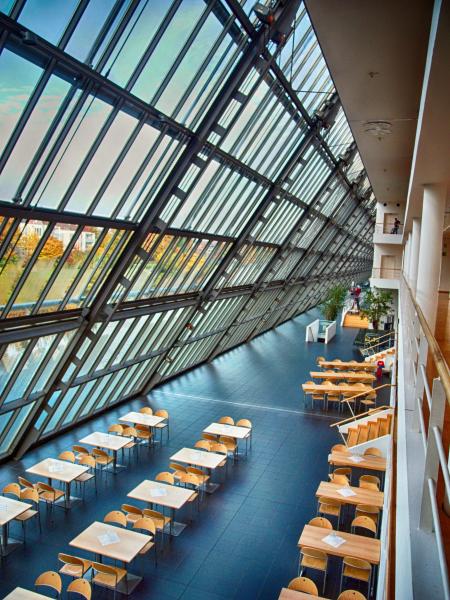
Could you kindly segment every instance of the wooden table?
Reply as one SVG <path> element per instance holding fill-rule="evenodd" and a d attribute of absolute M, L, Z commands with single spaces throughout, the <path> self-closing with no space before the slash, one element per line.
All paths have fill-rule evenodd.
<path fill-rule="evenodd" d="M 132 438 L 100 432 L 94 432 L 85 437 L 80 440 L 80 444 L 88 445 L 112 451 L 113 455 L 113 472 L 116 472 L 118 467 L 123 467 L 123 465 L 117 465 L 117 451 L 125 447 L 129 443 L 133 441 Z"/>
<path fill-rule="evenodd" d="M 327 600 L 326 598 L 297 591 L 286 588 L 282 588 L 281 592 L 277 600 Z"/>
<path fill-rule="evenodd" d="M 32 508 L 30 504 L 10 498 L 5 496 L 6 497 L 0 497 L 0 518 L 1 534 L 2 538 L 1 543 L 1 555 L 5 556 L 9 554 L 23 543 L 18 540 L 8 540 L 8 523 L 13 520 L 23 513 Z"/>
<path fill-rule="evenodd" d="M 374 381 L 376 378 L 373 374 L 365 373 L 352 373 L 338 372 L 328 373 L 325 371 L 311 371 L 310 374 L 313 379 L 324 379 L 340 381 L 357 381 L 369 383 Z"/>
<path fill-rule="evenodd" d="M 339 557 L 349 556 L 367 561 L 374 565 L 378 565 L 380 561 L 381 544 L 380 540 L 368 537 L 341 531 L 335 531 L 338 536 L 345 539 L 345 543 L 336 548 L 323 541 L 324 538 L 334 531 L 319 527 L 309 525 L 305 525 L 298 542 L 298 548 L 307 547 L 317 549 L 326 552 L 327 554 Z"/>
<path fill-rule="evenodd" d="M 72 502 L 79 500 L 79 498 L 71 497 L 70 490 L 72 481 L 89 470 L 89 467 L 71 463 L 57 459 L 48 458 L 27 469 L 26 472 L 46 478 L 51 486 L 53 479 L 64 483 L 66 487 L 66 492 L 63 499 L 65 508 L 69 509 Z"/>
<path fill-rule="evenodd" d="M 324 393 L 335 392 L 339 394 L 349 392 L 354 393 L 354 395 L 366 392 L 373 392 L 374 390 L 370 385 L 358 386 L 355 384 L 336 385 L 332 384 L 309 384 L 305 383 L 301 385 L 304 392 L 322 392 Z"/>
<path fill-rule="evenodd" d="M 333 452 L 327 456 L 329 464 L 339 467 L 354 467 L 366 470 L 370 470 L 384 472 L 386 471 L 386 460 L 384 457 L 366 456 L 353 455 L 349 451 L 348 453 L 342 452 Z M 359 462 L 354 460 L 355 456 L 359 459 L 363 459 Z"/>
<path fill-rule="evenodd" d="M 119 421 L 148 426 L 150 428 L 154 427 L 164 421 L 165 419 L 164 417 L 160 417 L 137 412 L 130 412 L 120 418 L 119 416 Z"/>
<path fill-rule="evenodd" d="M 151 536 L 134 531 L 95 521 L 69 543 L 69 545 L 88 552 L 122 562 L 129 563 L 135 558 L 148 542 L 152 540 Z M 127 572 L 126 581 L 122 580 L 118 585 L 117 590 L 128 595 L 132 593 L 142 578 Z M 98 536 L 111 535 L 111 542 L 103 545 Z"/>
<path fill-rule="evenodd" d="M 367 362 L 357 362 L 355 363 L 347 361 L 338 362 L 334 361 L 322 361 L 318 363 L 321 368 L 332 369 L 340 369 L 338 368 L 353 370 L 371 371 L 371 370 L 375 371 L 378 365 Z"/>
<path fill-rule="evenodd" d="M 5 596 L 3 600 L 47 600 L 53 597 L 48 596 L 29 590 L 19 587 L 17 587 L 11 592 L 6 596 Z"/>
<path fill-rule="evenodd" d="M 151 505 L 156 504 L 162 506 L 167 507 L 171 510 L 170 535 L 177 536 L 181 533 L 187 524 L 175 522 L 175 511 L 184 506 L 193 493 L 193 490 L 182 487 L 151 480 L 145 480 L 127 494 L 128 497 L 145 502 Z"/>
<path fill-rule="evenodd" d="M 172 461 L 183 463 L 206 469 L 210 472 L 219 466 L 226 457 L 222 454 L 195 449 L 183 448 L 169 458 Z M 208 483 L 205 487 L 206 491 L 212 494 L 220 485 L 216 483 Z"/>
<path fill-rule="evenodd" d="M 226 436 L 231 437 L 237 440 L 241 439 L 245 439 L 249 434 L 251 430 L 249 428 L 231 425 L 225 424 L 216 423 L 212 423 L 206 428 L 202 431 L 205 433 L 221 436 Z"/>
<path fill-rule="evenodd" d="M 383 507 L 384 497 L 384 492 L 351 486 L 345 486 L 329 482 L 322 481 L 319 486 L 316 492 L 316 497 L 325 497 L 334 499 L 344 504 L 348 504 L 355 505 L 359 504 L 375 506 L 381 509 Z M 343 489 L 348 489 L 354 492 L 355 495 L 347 496 L 343 496 L 338 492 Z"/>

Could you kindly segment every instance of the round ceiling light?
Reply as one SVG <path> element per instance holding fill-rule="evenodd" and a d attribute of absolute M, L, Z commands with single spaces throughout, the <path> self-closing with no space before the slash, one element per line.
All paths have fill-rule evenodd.
<path fill-rule="evenodd" d="M 388 121 L 368 121 L 363 124 L 365 132 L 372 135 L 380 140 L 385 137 L 392 133 L 392 124 Z"/>

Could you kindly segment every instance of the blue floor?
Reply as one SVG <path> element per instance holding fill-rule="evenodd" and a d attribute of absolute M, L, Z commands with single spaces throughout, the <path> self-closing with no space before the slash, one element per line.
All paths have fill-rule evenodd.
<path fill-rule="evenodd" d="M 153 408 L 167 408 L 171 417 L 171 435 L 169 444 L 152 452 L 141 450 L 140 458 L 116 476 L 103 477 L 97 496 L 89 489 L 84 503 L 77 505 L 67 513 L 59 509 L 54 509 L 52 522 L 44 516 L 42 534 L 30 522 L 27 544 L 4 559 L 0 577 L 0 598 L 19 585 L 32 589 L 35 578 L 44 570 L 58 570 L 57 554 L 62 551 L 82 555 L 69 547 L 68 542 L 93 521 L 102 519 L 107 512 L 127 501 L 126 493 L 141 481 L 167 469 L 170 456 L 183 446 L 192 446 L 201 436 L 202 429 L 222 415 L 251 419 L 254 427 L 253 449 L 247 458 L 229 469 L 228 477 L 216 493 L 209 495 L 191 524 L 167 546 L 155 569 L 151 556 L 138 558 L 129 569 L 146 577 L 130 598 L 164 600 L 277 599 L 280 591 L 297 573 L 297 541 L 304 524 L 315 515 L 316 504 L 314 495 L 319 482 L 328 476 L 327 453 L 332 444 L 339 442 L 338 434 L 328 426 L 337 419 L 331 415 L 304 409 L 300 384 L 307 379 L 318 354 L 328 358 L 361 359 L 351 344 L 358 330 L 339 328 L 336 338 L 328 345 L 305 343 L 305 325 L 317 317 L 318 312 L 313 310 L 218 358 L 209 365 L 202 366 L 155 389 L 148 397 Z M 143 401 L 135 400 L 119 407 L 41 446 L 27 454 L 22 461 L 9 463 L 0 467 L 0 487 L 14 480 L 29 466 L 48 456 L 55 457 L 91 431 L 103 431 L 122 414 L 143 405 Z M 95 588 L 94 598 L 112 598 L 112 593 Z M 326 596 L 336 597 L 331 577 Z M 188 520 L 189 514 L 180 514 L 181 520 Z"/>

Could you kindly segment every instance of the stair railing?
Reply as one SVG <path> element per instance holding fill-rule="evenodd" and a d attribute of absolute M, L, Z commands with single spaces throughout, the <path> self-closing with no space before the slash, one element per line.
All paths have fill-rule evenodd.
<path fill-rule="evenodd" d="M 376 344 L 370 344 L 372 345 L 365 346 L 360 349 L 362 354 L 367 357 L 370 354 L 377 354 L 376 350 L 375 352 L 370 352 L 372 349 L 377 347 L 386 342 L 384 341 L 379 341 L 381 340 L 385 340 L 385 338 L 389 337 L 393 337 L 393 344 L 391 347 L 395 346 L 395 340 L 396 336 L 395 331 L 391 331 L 377 338 Z M 386 348 L 389 349 L 391 348 Z"/>

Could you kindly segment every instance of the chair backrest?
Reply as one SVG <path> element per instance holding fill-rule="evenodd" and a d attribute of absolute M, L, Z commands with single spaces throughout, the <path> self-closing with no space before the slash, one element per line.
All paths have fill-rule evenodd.
<path fill-rule="evenodd" d="M 219 442 L 215 442 L 211 444 L 210 451 L 221 454 L 223 454 L 227 457 L 228 451 L 226 445 Z"/>
<path fill-rule="evenodd" d="M 139 411 L 140 413 L 149 415 L 153 415 L 153 411 L 150 407 L 146 406 L 139 409 Z"/>
<path fill-rule="evenodd" d="M 221 442 L 231 444 L 236 444 L 235 439 L 229 436 L 220 436 L 219 438 L 219 442 Z"/>
<path fill-rule="evenodd" d="M 123 511 L 126 513 L 129 513 L 138 515 L 142 515 L 142 509 L 139 508 L 133 505 L 127 504 L 122 504 L 121 509 Z"/>
<path fill-rule="evenodd" d="M 21 476 L 18 476 L 18 481 L 21 486 L 34 489 L 35 485 L 31 482 L 25 478 Z"/>
<path fill-rule="evenodd" d="M 167 410 L 161 409 L 159 410 L 158 410 L 153 414 L 158 417 L 162 417 L 166 419 L 169 419 L 169 414 Z"/>
<path fill-rule="evenodd" d="M 234 420 L 232 417 L 228 416 L 224 416 L 220 418 L 218 422 L 222 424 L 234 425 Z"/>
<path fill-rule="evenodd" d="M 296 577 L 290 581 L 288 585 L 288 589 L 289 589 L 313 595 L 318 595 L 318 589 L 316 585 L 312 580 L 305 577 Z"/>
<path fill-rule="evenodd" d="M 236 426 L 246 427 L 247 428 L 252 429 L 252 424 L 250 420 L 244 418 L 237 421 Z"/>
<path fill-rule="evenodd" d="M 55 590 L 59 594 L 61 594 L 62 588 L 62 582 L 61 578 L 59 574 L 53 571 L 46 571 L 38 576 L 38 577 L 35 581 L 35 587 L 44 586 L 49 587 Z"/>
<path fill-rule="evenodd" d="M 89 454 L 89 450 L 82 446 L 78 445 L 73 445 L 72 447 L 73 451 L 80 454 L 84 454 L 88 455 Z"/>
<path fill-rule="evenodd" d="M 358 504 L 356 507 L 355 512 L 356 516 L 366 516 L 372 519 L 376 524 L 380 510 L 377 506 Z"/>
<path fill-rule="evenodd" d="M 357 558 L 349 556 L 344 556 L 343 559 L 343 563 L 348 566 L 352 567 L 356 569 L 366 570 L 370 571 L 372 567 L 371 568 L 371 564 L 367 561 Z"/>
<path fill-rule="evenodd" d="M 313 548 L 306 547 L 302 547 L 301 549 L 301 553 L 306 556 L 317 559 L 326 561 L 328 559 L 328 555 L 323 551 Z"/>
<path fill-rule="evenodd" d="M 208 440 L 198 440 L 194 445 L 195 448 L 204 449 L 202 450 L 210 451 L 211 449 L 211 442 Z"/>
<path fill-rule="evenodd" d="M 78 578 L 80 579 L 75 579 L 71 581 L 67 588 L 67 593 L 75 593 L 81 596 L 87 600 L 91 600 L 92 595 L 92 591 L 91 584 L 87 580 L 83 578 Z"/>
<path fill-rule="evenodd" d="M 380 480 L 378 477 L 370 475 L 362 475 L 359 479 L 359 487 L 367 489 L 378 490 L 379 490 L 380 486 Z"/>
<path fill-rule="evenodd" d="M 188 473 L 194 474 L 200 476 L 200 478 L 204 476 L 205 474 L 201 469 L 196 467 L 192 467 L 188 466 L 187 469 Z"/>
<path fill-rule="evenodd" d="M 337 600 L 366 600 L 366 598 L 363 594 L 358 591 L 354 590 L 345 590 L 338 596 Z"/>
<path fill-rule="evenodd" d="M 68 451 L 63 451 L 63 452 L 59 454 L 58 459 L 68 461 L 74 463 L 76 459 L 75 456 L 74 452 L 67 450 Z"/>
<path fill-rule="evenodd" d="M 112 523 L 120 525 L 123 527 L 127 527 L 127 522 L 126 515 L 120 511 L 116 510 L 114 510 L 106 514 L 103 520 L 106 523 Z"/>
<path fill-rule="evenodd" d="M 318 363 L 323 362 L 325 361 L 325 357 L 322 356 L 318 356 L 316 359 L 316 364 L 320 364 Z"/>
<path fill-rule="evenodd" d="M 43 482 L 38 482 L 37 485 L 37 490 L 40 492 L 55 492 L 55 488 L 50 485 Z"/>
<path fill-rule="evenodd" d="M 186 467 L 177 463 L 170 463 L 169 466 L 169 468 L 173 469 L 174 471 L 185 472 L 186 472 Z"/>
<path fill-rule="evenodd" d="M 200 480 L 197 475 L 196 475 L 192 473 L 181 473 L 180 479 L 181 483 L 183 483 L 186 485 L 192 485 L 196 487 L 200 485 Z"/>
<path fill-rule="evenodd" d="M 77 557 L 63 553 L 59 553 L 58 556 L 58 560 L 65 564 L 74 565 L 78 567 L 84 568 L 84 564 L 83 560 Z"/>
<path fill-rule="evenodd" d="M 36 488 L 26 488 L 20 492 L 20 500 L 24 500 L 31 501 L 37 504 L 39 503 L 39 494 Z"/>
<path fill-rule="evenodd" d="M 98 448 L 94 448 L 92 451 L 92 455 L 95 457 L 107 458 L 109 456 L 107 452 L 103 450 Z"/>
<path fill-rule="evenodd" d="M 336 444 L 332 446 L 331 451 L 332 452 L 348 452 L 348 449 L 346 445 L 342 444 Z"/>
<path fill-rule="evenodd" d="M 79 464 L 83 466 L 87 466 L 91 468 L 95 468 L 96 465 L 95 460 L 92 456 L 88 455 L 89 456 L 82 456 L 79 461 Z"/>
<path fill-rule="evenodd" d="M 364 452 L 364 456 L 382 457 L 382 453 L 381 450 L 375 447 L 368 447 Z"/>
<path fill-rule="evenodd" d="M 213 441 L 217 441 L 217 436 L 212 434 L 204 433 L 202 433 L 202 438 L 206 440 Z"/>
<path fill-rule="evenodd" d="M 18 498 L 20 498 L 21 493 L 21 489 L 19 484 L 14 482 L 14 483 L 7 484 L 4 488 L 3 486 L 2 493 L 3 495 L 8 494 L 12 495 Z"/>
<path fill-rule="evenodd" d="M 349 481 L 346 475 L 336 474 L 334 472 L 330 474 L 330 480 L 331 482 L 336 484 L 345 486 L 349 486 Z"/>
<path fill-rule="evenodd" d="M 172 473 L 168 472 L 161 472 L 156 475 L 155 480 L 157 481 L 164 482 L 168 484 L 173 485 L 175 484 L 175 479 Z"/>
<path fill-rule="evenodd" d="M 137 437 L 137 432 L 136 428 L 132 426 L 128 426 L 123 429 L 122 435 L 126 437 Z"/>
<path fill-rule="evenodd" d="M 340 467 L 335 469 L 334 469 L 333 473 L 337 475 L 344 475 L 351 478 L 352 470 L 350 467 Z"/>
<path fill-rule="evenodd" d="M 133 523 L 133 529 L 137 529 L 145 531 L 154 535 L 156 534 L 156 527 L 154 521 L 149 517 L 142 517 Z"/>
<path fill-rule="evenodd" d="M 326 505 L 336 507 L 341 507 L 342 503 L 336 499 L 322 496 L 318 498 L 319 503 L 323 505 Z"/>
<path fill-rule="evenodd" d="M 115 579 L 115 585 L 117 585 L 118 577 L 118 571 L 115 567 L 101 563 L 93 562 L 92 561 L 91 565 L 94 572 L 97 572 L 114 577 Z"/>
<path fill-rule="evenodd" d="M 143 513 L 144 517 L 149 517 L 152 519 L 160 520 L 164 520 L 164 514 L 159 511 L 158 511 L 151 509 L 145 508 L 144 510 L 143 508 Z"/>
<path fill-rule="evenodd" d="M 377 530 L 377 528 L 372 518 L 365 516 L 358 516 L 353 519 L 353 520 L 351 524 L 351 527 L 356 527 L 369 530 L 371 532 L 375 534 L 376 534 Z"/>
<path fill-rule="evenodd" d="M 323 517 L 315 517 L 310 520 L 308 524 L 312 526 L 321 527 L 323 528 L 332 530 L 333 528 L 331 522 L 327 519 Z"/>
<path fill-rule="evenodd" d="M 108 432 L 111 433 L 115 433 L 120 435 L 123 433 L 123 429 L 124 427 L 120 424 L 113 424 L 108 427 Z"/>

